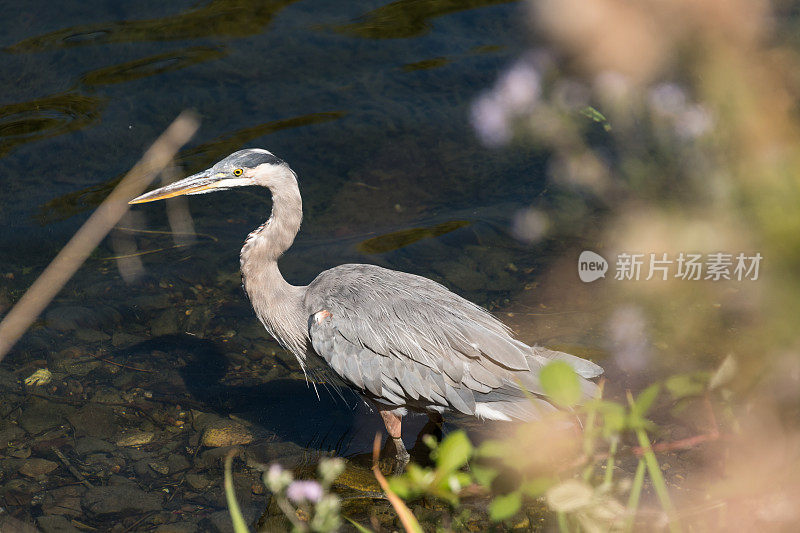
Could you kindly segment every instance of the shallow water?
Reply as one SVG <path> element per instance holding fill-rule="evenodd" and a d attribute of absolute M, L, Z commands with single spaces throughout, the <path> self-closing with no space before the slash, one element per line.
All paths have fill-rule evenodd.
<path fill-rule="evenodd" d="M 82 3 L 68 6 L 28 3 L 24 11 L 0 7 L 0 82 L 4 88 L 0 111 L 0 251 L 0 314 L 21 294 L 161 130 L 183 109 L 196 109 L 203 120 L 199 134 L 177 157 L 178 173 L 193 173 L 241 147 L 265 147 L 290 163 L 299 175 L 306 214 L 301 234 L 280 265 L 289 282 L 308 283 L 320 270 L 345 262 L 369 262 L 429 276 L 488 308 L 506 307 L 535 282 L 543 264 L 568 245 L 556 238 L 531 247 L 510 237 L 510 220 L 519 209 L 547 199 L 543 166 L 546 155 L 520 146 L 489 150 L 478 143 L 468 122 L 470 101 L 494 82 L 497 72 L 520 53 L 525 42 L 518 3 L 493 0 L 458 2 L 440 0 L 380 2 L 214 0 L 203 2 Z M 303 379 L 294 360 L 261 330 L 240 287 L 237 254 L 244 236 L 268 215 L 269 201 L 264 191 L 250 190 L 190 198 L 195 235 L 191 246 L 170 236 L 164 204 L 140 205 L 94 254 L 2 364 L 0 428 L 11 444 L 2 453 L 4 512 L 25 521 L 52 514 L 96 527 L 153 528 L 175 513 L 204 529 L 223 504 L 219 493 L 185 488 L 186 467 L 159 471 L 151 463 L 186 455 L 194 470 L 205 471 L 198 445 L 200 413 L 238 416 L 265 443 L 295 442 L 295 452 L 357 454 L 367 451 L 379 422 L 351 398 L 337 399 L 321 390 L 321 401 Z M 110 512 L 95 509 L 63 487 L 77 483 L 50 447 L 61 449 L 94 484 L 134 482 L 140 490 L 168 493 L 163 512 L 141 508 Z M 44 457 L 60 466 L 46 477 L 20 476 L 16 471 L 31 457 Z M 54 512 L 48 493 L 56 489 L 84 502 L 72 514 Z M 46 365 L 55 375 L 52 383 L 33 392 L 18 381 Z M 122 279 L 116 258 L 134 253 L 144 268 L 134 281 Z M 153 443 L 134 450 L 119 444 L 124 436 L 137 431 L 156 434 Z M 251 493 L 244 506 L 252 513 L 265 506 L 265 497 Z M 548 341 L 586 343 L 578 334 L 567 339 L 551 332 Z M 407 438 L 422 424 L 411 422 Z"/>

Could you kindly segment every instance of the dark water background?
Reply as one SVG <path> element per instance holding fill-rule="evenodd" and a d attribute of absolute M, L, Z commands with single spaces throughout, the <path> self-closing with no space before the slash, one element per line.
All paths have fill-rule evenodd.
<path fill-rule="evenodd" d="M 527 44 L 520 4 L 492 0 L 290 1 L 213 0 L 200 2 L 78 2 L 67 5 L 31 4 L 0 6 L 0 184 L 0 311 L 16 300 L 152 141 L 183 109 L 195 109 L 203 119 L 200 131 L 178 158 L 179 173 L 194 173 L 241 147 L 264 147 L 290 163 L 299 176 L 306 214 L 300 235 L 280 266 L 292 283 L 308 283 L 322 269 L 350 261 L 375 263 L 432 277 L 486 307 L 500 307 L 536 279 L 542 260 L 562 246 L 556 238 L 532 248 L 510 237 L 510 220 L 520 208 L 549 201 L 543 170 L 545 155 L 522 145 L 488 150 L 477 141 L 469 122 L 469 104 Z M 0 366 L 10 384 L 45 366 L 57 373 L 50 394 L 72 398 L 74 410 L 101 393 L 121 396 L 144 391 L 163 403 L 224 415 L 235 414 L 262 427 L 265 433 L 314 449 L 349 454 L 367 451 L 378 419 L 343 402 L 320 401 L 302 379 L 296 364 L 261 330 L 239 285 L 238 252 L 245 235 L 268 216 L 269 202 L 266 191 L 244 190 L 192 197 L 188 203 L 198 235 L 193 246 L 174 246 L 163 203 L 137 207 L 116 234 L 136 243 L 145 272 L 132 282 L 122 281 L 114 257 L 121 254 L 108 238 Z M 35 401 L 13 386 L 5 391 L 5 420 L 16 420 Z M 138 425 L 117 415 L 105 439 Z"/>

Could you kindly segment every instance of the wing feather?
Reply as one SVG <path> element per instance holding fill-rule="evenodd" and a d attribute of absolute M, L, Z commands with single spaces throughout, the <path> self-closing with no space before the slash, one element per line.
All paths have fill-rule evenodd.
<path fill-rule="evenodd" d="M 532 348 L 512 337 L 507 327 L 484 309 L 458 296 L 432 280 L 375 266 L 349 264 L 324 271 L 307 287 L 304 303 L 309 317 L 309 335 L 313 348 L 344 381 L 380 402 L 392 405 L 431 405 L 449 407 L 468 414 L 476 414 L 476 402 L 498 402 L 493 408 L 515 418 L 523 410 L 523 406 L 500 409 L 501 405 L 527 400 L 520 386 L 535 394 L 542 394 L 538 378 L 538 370 L 552 359 L 568 361 L 582 377 L 593 377 L 602 372 L 601 367 L 577 357 L 536 347 Z M 581 386 L 588 396 L 596 387 L 588 381 Z"/>

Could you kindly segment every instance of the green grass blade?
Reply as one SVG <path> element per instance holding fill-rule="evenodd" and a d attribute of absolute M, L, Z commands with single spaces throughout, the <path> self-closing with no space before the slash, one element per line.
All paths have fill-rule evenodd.
<path fill-rule="evenodd" d="M 372 530 L 362 525 L 350 518 L 346 516 L 343 517 L 349 522 L 356 528 L 359 533 L 374 533 Z"/>
<path fill-rule="evenodd" d="M 675 515 L 675 510 L 670 498 L 667 487 L 656 457 L 651 447 L 651 444 L 644 429 L 638 428 L 636 433 L 640 446 L 645 450 L 643 456 L 653 487 L 664 511 L 667 513 L 670 519 L 669 526 L 671 532 L 676 533 L 682 531 Z"/>
<path fill-rule="evenodd" d="M 603 484 L 607 489 L 610 488 L 613 480 L 613 472 L 615 464 L 615 455 L 617 451 L 618 443 L 619 439 L 617 436 L 613 436 L 611 442 L 611 444 L 607 461 Z"/>
<path fill-rule="evenodd" d="M 562 511 L 560 511 L 556 513 L 557 515 L 557 521 L 560 533 L 569 533 L 569 529 L 566 517 L 566 514 Z"/>
<path fill-rule="evenodd" d="M 630 532 L 632 531 L 639 504 L 644 478 L 646 467 L 644 460 L 640 458 L 637 466 L 628 501 L 627 508 L 629 515 L 628 519 L 626 520 L 625 531 Z"/>

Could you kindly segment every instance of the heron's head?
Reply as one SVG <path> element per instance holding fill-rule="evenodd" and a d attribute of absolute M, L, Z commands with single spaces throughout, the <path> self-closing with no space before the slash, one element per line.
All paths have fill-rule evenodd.
<path fill-rule="evenodd" d="M 165 199 L 183 195 L 201 194 L 243 186 L 259 185 L 272 188 L 280 186 L 282 182 L 292 181 L 296 184 L 296 177 L 286 163 L 265 149 L 246 149 L 235 152 L 208 169 L 168 185 L 144 194 L 130 201 L 130 205 Z"/>

